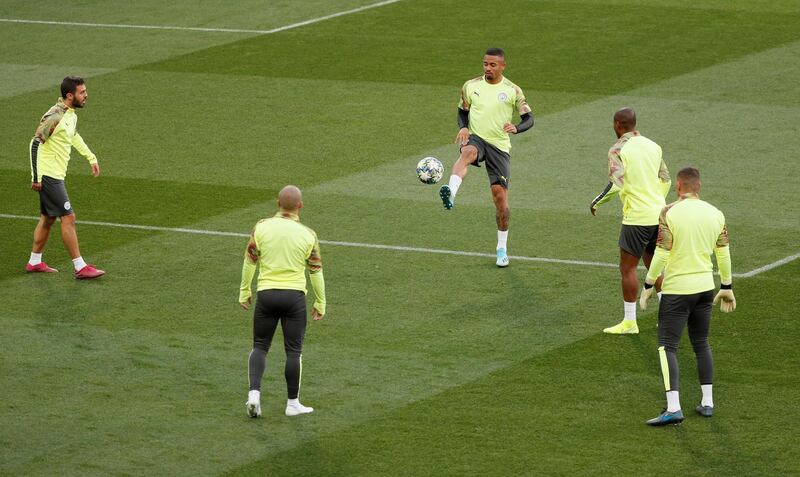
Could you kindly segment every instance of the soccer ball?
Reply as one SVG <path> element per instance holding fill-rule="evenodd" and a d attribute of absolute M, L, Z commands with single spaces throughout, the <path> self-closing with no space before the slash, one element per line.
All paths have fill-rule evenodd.
<path fill-rule="evenodd" d="M 417 163 L 416 171 L 420 181 L 426 184 L 435 184 L 442 178 L 444 169 L 442 163 L 437 159 L 433 157 L 425 157 Z"/>

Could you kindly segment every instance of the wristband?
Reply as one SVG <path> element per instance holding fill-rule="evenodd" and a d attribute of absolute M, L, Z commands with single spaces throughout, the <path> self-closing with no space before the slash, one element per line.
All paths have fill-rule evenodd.
<path fill-rule="evenodd" d="M 731 290 L 732 288 L 732 283 L 730 284 L 721 284 L 720 287 L 721 290 Z"/>
<path fill-rule="evenodd" d="M 644 284 L 644 289 L 649 289 L 653 287 L 655 285 L 653 284 L 648 284 L 646 281 Z"/>

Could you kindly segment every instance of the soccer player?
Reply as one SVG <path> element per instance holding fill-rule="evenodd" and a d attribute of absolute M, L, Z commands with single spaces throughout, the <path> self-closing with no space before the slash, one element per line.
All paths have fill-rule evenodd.
<path fill-rule="evenodd" d="M 285 415 L 292 416 L 313 412 L 313 408 L 304 406 L 299 401 L 299 394 L 302 366 L 301 354 L 306 326 L 306 284 L 305 269 L 308 269 L 315 297 L 312 313 L 313 320 L 321 320 L 326 312 L 326 301 L 319 242 L 314 231 L 299 222 L 300 211 L 303 207 L 302 194 L 296 186 L 288 185 L 281 190 L 278 197 L 278 212 L 275 216 L 259 221 L 254 228 L 245 252 L 239 299 L 241 305 L 246 311 L 251 303 L 251 285 L 257 266 L 259 271 L 253 327 L 254 345 L 249 357 L 249 391 L 246 409 L 250 417 L 261 416 L 260 397 L 260 384 L 266 365 L 266 358 L 274 333 L 279 322 L 282 328 L 286 356 L 285 373 L 288 395 Z"/>
<path fill-rule="evenodd" d="M 455 141 L 460 147 L 460 155 L 453 167 L 449 183 L 440 187 L 440 195 L 445 209 L 452 209 L 456 195 L 470 165 L 480 167 L 480 162 L 485 162 L 496 212 L 497 233 L 496 262 L 497 267 L 508 267 L 507 242 L 510 214 L 508 195 L 510 175 L 510 155 L 511 143 L 508 134 L 518 134 L 530 129 L 534 123 L 533 114 L 521 89 L 502 75 L 506 66 L 504 50 L 497 48 L 489 48 L 483 58 L 484 75 L 468 81 L 462 87 L 457 119 L 460 128 Z M 521 121 L 517 126 L 511 123 L 515 112 L 520 115 Z"/>
<path fill-rule="evenodd" d="M 660 215 L 657 247 L 640 296 L 640 307 L 645 310 L 657 278 L 664 269 L 663 294 L 659 305 L 658 324 L 658 348 L 668 407 L 658 416 L 645 422 L 649 425 L 656 426 L 681 423 L 684 419 L 679 400 L 679 372 L 676 352 L 681 335 L 688 323 L 688 333 L 696 358 L 702 394 L 702 399 L 696 410 L 701 416 L 712 417 L 714 407 L 712 394 L 713 360 L 708 338 L 712 306 L 721 300 L 721 312 L 731 312 L 736 308 L 736 303 L 732 288 L 731 262 L 728 233 L 723 213 L 698 197 L 701 186 L 699 170 L 688 167 L 679 171 L 676 178 L 676 189 L 680 200 L 665 207 Z M 720 291 L 714 296 L 715 286 L 710 255 L 715 254 L 721 278 Z"/>
<path fill-rule="evenodd" d="M 636 129 L 636 114 L 631 108 L 622 108 L 613 115 L 613 127 L 618 139 L 608 152 L 608 185 L 590 204 L 590 211 L 595 217 L 598 207 L 618 193 L 623 205 L 623 218 L 619 240 L 620 254 L 619 266 L 624 304 L 624 318 L 619 324 L 603 329 L 606 334 L 638 334 L 636 318 L 636 296 L 639 284 L 636 270 L 641 259 L 648 268 L 654 253 L 658 230 L 658 218 L 671 184 L 670 176 L 659 145 L 643 136 Z M 660 280 L 656 285 L 658 292 L 661 284 Z"/>
<path fill-rule="evenodd" d="M 61 86 L 61 96 L 53 107 L 41 118 L 40 123 L 30 144 L 30 158 L 32 178 L 32 189 L 38 191 L 40 199 L 40 219 L 35 229 L 31 255 L 25 270 L 30 273 L 52 273 L 58 271 L 42 261 L 42 254 L 49 237 L 51 228 L 57 218 L 61 218 L 61 234 L 63 242 L 73 262 L 75 279 L 93 279 L 105 274 L 104 270 L 99 270 L 85 262 L 80 253 L 75 224 L 75 214 L 68 197 L 64 182 L 72 148 L 73 147 L 88 160 L 94 177 L 99 177 L 100 169 L 97 159 L 76 130 L 77 120 L 76 110 L 84 107 L 88 96 L 84 79 L 77 77 L 69 76 L 63 79 Z"/>

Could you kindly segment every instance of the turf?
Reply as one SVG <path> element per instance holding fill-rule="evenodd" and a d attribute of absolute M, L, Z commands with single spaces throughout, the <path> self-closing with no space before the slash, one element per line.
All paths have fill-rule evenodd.
<path fill-rule="evenodd" d="M 664 405 L 656 349 L 655 310 L 642 311 L 638 336 L 610 337 L 599 332 L 621 317 L 616 259 L 620 205 L 612 201 L 593 219 L 586 206 L 605 184 L 605 153 L 613 140 L 609 116 L 622 105 L 636 108 L 642 132 L 662 144 L 671 173 L 691 163 L 703 172 L 703 197 L 724 210 L 730 228 L 735 272 L 741 274 L 798 253 L 798 179 L 794 156 L 800 145 L 799 33 L 800 9 L 795 2 L 590 0 L 566 2 L 512 1 L 499 8 L 478 1 L 401 1 L 270 35 L 0 23 L 0 66 L 9 79 L 0 95 L 4 116 L 0 150 L 0 213 L 35 218 L 39 204 L 29 188 L 27 146 L 39 116 L 55 101 L 59 79 L 68 73 L 86 75 L 90 96 L 78 129 L 100 159 L 102 176 L 93 179 L 83 158 L 73 157 L 67 184 L 79 220 L 246 233 L 258 219 L 274 213 L 276 191 L 289 182 L 305 190 L 304 220 L 322 239 L 330 314 L 321 322 L 310 323 L 304 352 L 303 401 L 318 411 L 295 419 L 284 418 L 281 337 L 269 356 L 260 421 L 244 415 L 251 323 L 236 302 L 244 238 L 78 224 L 83 256 L 110 272 L 98 282 L 73 281 L 56 226 L 44 258 L 62 272 L 47 277 L 21 274 L 35 220 L 0 216 L 0 475 L 68 475 L 664 475 L 797 475 L 800 467 L 791 421 L 800 387 L 792 309 L 800 284 L 798 260 L 734 283 L 740 308 L 732 315 L 715 313 L 711 339 L 716 359 L 715 418 L 704 419 L 691 413 L 700 395 L 689 343 L 680 350 L 682 401 L 688 420 L 679 428 L 651 429 L 642 424 Z M 491 253 L 495 245 L 494 216 L 483 169 L 471 170 L 452 212 L 442 211 L 435 188 L 417 182 L 412 169 L 421 156 L 439 156 L 448 170 L 454 159 L 455 108 L 461 83 L 480 74 L 480 55 L 492 45 L 504 46 L 509 56 L 508 77 L 522 86 L 536 112 L 536 127 L 513 140 L 512 223 L 509 243 L 511 255 L 609 263 L 599 267 L 517 260 L 501 271 L 488 258 L 333 245 L 334 241 Z M 0 18 L 265 30 L 366 5 L 357 1 L 277 2 L 147 2 L 136 3 L 87 1 L 59 3 L 69 14 L 14 0 L 0 4 Z M 75 39 L 74 49 L 44 47 Z"/>

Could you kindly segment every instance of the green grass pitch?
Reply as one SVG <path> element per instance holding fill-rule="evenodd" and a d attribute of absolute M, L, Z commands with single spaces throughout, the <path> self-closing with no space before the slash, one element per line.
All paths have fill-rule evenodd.
<path fill-rule="evenodd" d="M 9 19 L 264 31 L 369 5 L 369 0 L 135 2 L 65 1 L 56 4 L 10 0 L 0 3 L 0 107 L 0 475 L 799 475 L 800 457 L 794 430 L 800 388 L 797 319 L 800 259 L 734 282 L 739 308 L 730 316 L 715 311 L 711 337 L 716 362 L 715 417 L 705 420 L 692 414 L 700 393 L 688 338 L 681 344 L 682 403 L 688 417 L 682 426 L 655 430 L 643 424 L 663 407 L 654 310 L 639 313 L 640 335 L 609 337 L 600 331 L 622 318 L 618 272 L 612 267 L 516 260 L 500 271 L 489 258 L 323 244 L 329 315 L 308 328 L 304 358 L 302 401 L 318 409 L 312 415 L 286 419 L 281 336 L 276 336 L 262 392 L 263 419 L 250 421 L 244 413 L 252 316 L 236 305 L 244 238 L 82 224 L 78 230 L 84 257 L 109 272 L 97 282 L 76 282 L 56 231 L 44 258 L 63 272 L 48 277 L 23 274 L 39 202 L 29 188 L 28 144 L 40 116 L 57 99 L 59 79 L 68 74 L 85 75 L 90 96 L 78 129 L 99 158 L 103 175 L 95 180 L 82 158 L 74 156 L 67 183 L 79 220 L 244 233 L 260 218 L 273 213 L 276 192 L 290 182 L 305 190 L 304 220 L 323 240 L 487 253 L 495 249 L 494 213 L 483 169 L 470 171 L 452 212 L 443 211 L 435 187 L 418 183 L 412 170 L 421 156 L 437 156 L 448 171 L 455 159 L 455 111 L 462 82 L 480 74 L 481 53 L 492 45 L 507 49 L 507 76 L 523 88 L 537 116 L 535 129 L 513 139 L 511 255 L 615 264 L 620 213 L 616 199 L 591 218 L 587 204 L 605 185 L 606 150 L 614 141 L 610 115 L 622 105 L 637 109 L 640 131 L 660 143 L 671 172 L 693 164 L 703 173 L 703 197 L 725 211 L 731 235 L 734 272 L 741 275 L 800 252 L 798 151 L 800 147 L 800 6 L 794 1 L 693 0 L 453 1 L 404 0 L 269 34 L 21 23 Z"/>

